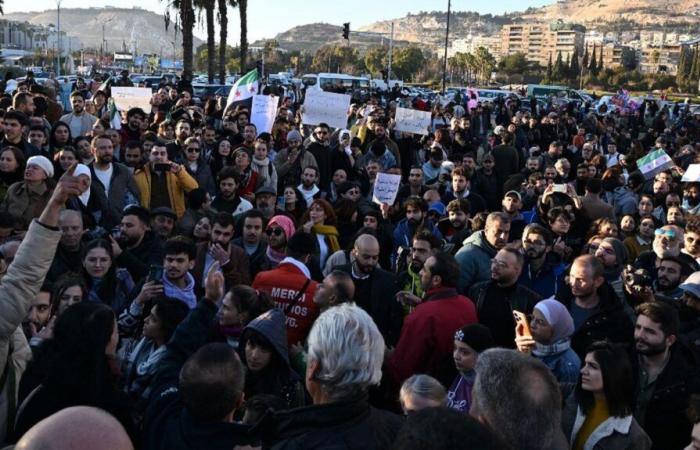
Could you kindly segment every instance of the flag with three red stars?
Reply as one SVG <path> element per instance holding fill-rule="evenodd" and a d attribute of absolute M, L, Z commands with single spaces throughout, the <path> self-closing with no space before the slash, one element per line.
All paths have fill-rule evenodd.
<path fill-rule="evenodd" d="M 235 82 L 229 94 L 225 111 L 232 110 L 240 106 L 245 107 L 250 111 L 253 96 L 259 94 L 259 75 L 257 69 L 253 69 Z"/>

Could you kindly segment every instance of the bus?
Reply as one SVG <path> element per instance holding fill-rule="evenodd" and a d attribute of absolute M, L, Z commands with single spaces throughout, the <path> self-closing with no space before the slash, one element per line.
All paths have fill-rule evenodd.
<path fill-rule="evenodd" d="M 353 98 L 357 97 L 361 101 L 365 101 L 369 94 L 370 90 L 370 81 L 368 77 L 353 76 L 345 74 L 329 73 L 321 73 L 317 74 L 306 74 L 302 76 L 302 82 L 306 90 L 313 90 L 353 95 Z"/>

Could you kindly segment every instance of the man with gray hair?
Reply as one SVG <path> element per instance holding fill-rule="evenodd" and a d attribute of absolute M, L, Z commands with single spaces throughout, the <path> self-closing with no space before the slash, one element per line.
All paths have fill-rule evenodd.
<path fill-rule="evenodd" d="M 520 450 L 561 450 L 569 448 L 560 427 L 561 419 L 561 397 L 557 381 L 547 367 L 539 360 L 513 350 L 501 349 L 491 349 L 480 354 L 475 367 L 476 377 L 472 393 L 473 397 L 470 414 L 497 432 L 509 447 Z"/>
<path fill-rule="evenodd" d="M 308 354 L 305 379 L 307 389 L 313 401 L 313 406 L 271 413 L 263 420 L 262 429 L 268 441 L 263 444 L 280 448 L 347 448 L 350 441 L 353 448 L 381 449 L 390 447 L 402 423 L 399 417 L 391 413 L 370 407 L 368 401 L 368 390 L 371 385 L 378 385 L 382 375 L 381 371 L 384 355 L 384 339 L 369 315 L 361 307 L 346 303 L 328 309 L 318 317 L 308 337 Z"/>

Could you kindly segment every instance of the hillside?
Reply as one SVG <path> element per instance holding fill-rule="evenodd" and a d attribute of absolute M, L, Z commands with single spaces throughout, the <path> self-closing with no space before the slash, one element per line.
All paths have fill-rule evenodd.
<path fill-rule="evenodd" d="M 138 53 L 162 53 L 167 56 L 172 56 L 175 27 L 171 25 L 166 33 L 163 15 L 139 8 L 121 8 L 105 7 L 103 8 L 69 8 L 61 9 L 61 29 L 69 35 L 74 36 L 82 43 L 85 48 L 99 48 L 102 40 L 103 25 L 108 49 L 112 51 L 121 49 L 123 44 L 130 50 L 134 39 Z M 39 12 L 15 13 L 4 14 L 3 18 L 18 21 L 24 21 L 45 26 L 56 23 L 56 9 Z M 181 55 L 181 36 L 179 32 L 175 44 Z M 194 42 L 195 47 L 203 42 L 195 37 Z"/>

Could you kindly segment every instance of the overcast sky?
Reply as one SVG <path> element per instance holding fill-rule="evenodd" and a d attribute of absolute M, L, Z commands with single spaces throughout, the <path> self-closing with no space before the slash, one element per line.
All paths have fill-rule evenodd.
<path fill-rule="evenodd" d="M 356 28 L 377 21 L 405 16 L 408 12 L 415 13 L 420 11 L 447 10 L 447 0 L 334 0 L 248 0 L 248 29 L 249 41 L 271 37 L 294 26 L 317 22 L 323 22 L 341 25 L 345 22 L 351 22 L 351 28 Z M 452 11 L 472 10 L 483 14 L 488 13 L 496 14 L 525 9 L 530 6 L 540 6 L 553 3 L 555 0 L 452 0 Z M 159 13 L 163 11 L 166 0 L 110 0 L 105 2 L 78 0 L 62 0 L 62 8 L 98 6 L 131 7 L 135 5 Z M 4 0 L 4 9 L 5 13 L 16 12 L 39 11 L 56 8 L 56 0 Z M 236 39 L 239 33 L 238 11 L 230 10 L 231 23 L 230 28 L 231 39 Z M 202 38 L 206 34 L 200 29 L 194 32 Z"/>

